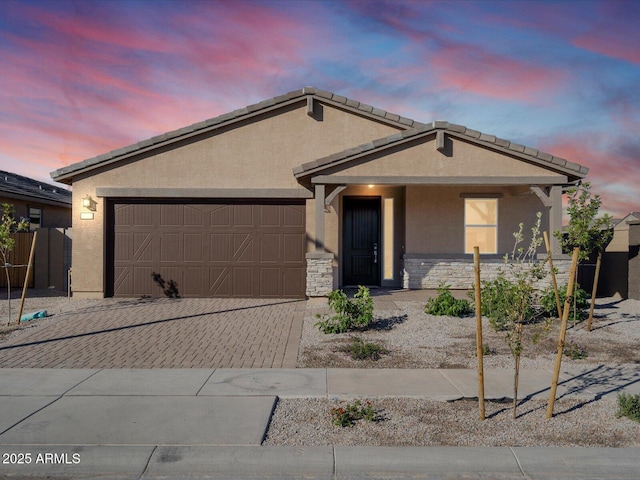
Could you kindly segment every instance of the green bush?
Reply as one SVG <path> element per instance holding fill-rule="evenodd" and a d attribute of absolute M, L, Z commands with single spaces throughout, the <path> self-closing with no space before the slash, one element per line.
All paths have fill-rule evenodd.
<path fill-rule="evenodd" d="M 529 319 L 535 317 L 535 312 L 529 297 L 533 294 L 532 289 L 528 288 L 521 282 L 514 282 L 504 277 L 504 275 L 500 275 L 493 280 L 483 281 L 481 291 L 481 311 L 482 315 L 488 317 L 492 328 L 496 331 L 503 331 L 507 330 L 518 307 L 522 307 L 523 311 L 517 314 L 524 319 Z M 474 295 L 473 290 L 469 295 Z M 523 300 L 523 295 L 528 298 Z"/>
<path fill-rule="evenodd" d="M 365 342 L 359 337 L 353 336 L 350 344 L 340 349 L 340 351 L 347 353 L 354 360 L 363 360 L 370 359 L 376 361 L 380 359 L 382 355 L 389 353 L 387 349 L 380 345 L 375 343 Z"/>
<path fill-rule="evenodd" d="M 442 282 L 438 288 L 438 297 L 428 299 L 424 312 L 428 314 L 442 316 L 440 315 L 461 317 L 471 312 L 471 308 L 470 304 L 467 300 L 457 299 L 451 294 L 449 286 L 443 283 Z"/>
<path fill-rule="evenodd" d="M 630 419 L 635 421 L 640 422 L 640 394 L 633 395 L 625 393 L 623 393 L 617 396 L 618 404 L 618 411 L 617 416 L 620 417 L 624 416 Z"/>
<path fill-rule="evenodd" d="M 330 317 L 326 316 L 315 324 L 318 328 L 326 334 L 333 333 L 343 333 L 349 330 L 356 329 L 366 329 L 373 318 L 373 300 L 367 287 L 359 286 L 358 290 L 353 299 L 348 298 L 345 292 L 341 290 L 334 290 L 328 296 L 328 302 L 329 306 L 336 314 Z"/>
<path fill-rule="evenodd" d="M 543 291 L 540 302 L 545 316 L 553 317 L 553 318 L 557 317 L 557 308 L 554 289 L 553 289 L 552 285 Z M 576 319 L 586 319 L 588 312 L 590 295 L 578 285 L 575 293 L 576 307 Z M 566 299 L 566 295 L 568 286 L 569 285 L 565 284 L 559 287 L 559 294 L 561 305 L 563 306 Z M 572 301 L 571 312 L 571 318 L 573 318 L 573 303 Z"/>
<path fill-rule="evenodd" d="M 337 426 L 346 427 L 352 427 L 357 420 L 364 419 L 367 421 L 372 421 L 376 420 L 376 413 L 370 401 L 368 401 L 363 405 L 360 400 L 356 400 L 353 404 L 348 403 L 343 407 L 333 407 L 330 412 L 332 419 L 332 423 Z"/>
<path fill-rule="evenodd" d="M 570 342 L 564 345 L 563 353 L 568 357 L 574 360 L 578 360 L 583 359 L 588 357 L 588 353 L 585 347 L 573 342 Z"/>

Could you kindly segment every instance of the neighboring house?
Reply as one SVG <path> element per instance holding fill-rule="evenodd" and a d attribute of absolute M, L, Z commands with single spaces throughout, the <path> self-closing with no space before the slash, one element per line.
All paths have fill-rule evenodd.
<path fill-rule="evenodd" d="M 31 231 L 41 227 L 59 227 L 66 228 L 71 227 L 71 202 L 72 196 L 71 191 L 61 187 L 52 185 L 13 173 L 0 170 L 0 204 L 5 203 L 12 204 L 15 210 L 14 216 L 18 218 L 29 218 Z"/>
<path fill-rule="evenodd" d="M 631 212 L 622 219 L 615 222 L 612 239 L 605 249 L 603 256 L 601 278 L 598 288 L 598 293 L 604 296 L 619 296 L 623 298 L 638 298 L 640 290 L 640 277 L 631 267 L 634 262 L 638 263 L 638 247 L 634 240 L 632 233 L 633 225 L 640 222 L 640 212 Z"/>
<path fill-rule="evenodd" d="M 71 246 L 70 229 L 72 222 L 72 193 L 65 188 L 49 184 L 9 172 L 0 170 L 0 204 L 8 203 L 14 207 L 14 215 L 16 219 L 29 218 L 29 230 L 32 232 L 40 228 L 36 245 L 33 276 L 29 286 L 39 288 L 53 287 L 63 291 L 67 286 L 67 275 L 71 259 Z M 15 247 L 11 260 L 14 265 L 27 264 L 33 235 L 17 234 Z M 17 288 L 23 285 L 27 268 L 20 267 L 11 269 L 11 284 Z M 6 286 L 5 276 L 3 272 L 0 276 L 0 286 Z"/>
<path fill-rule="evenodd" d="M 513 249 L 513 235 L 522 221 L 530 228 L 538 211 L 543 213 L 543 229 L 551 232 L 562 229 L 562 190 L 586 176 L 587 168 L 551 155 L 449 122 L 420 123 L 329 92 L 308 87 L 51 172 L 53 180 L 73 185 L 74 263 L 74 295 L 82 297 L 163 295 L 151 275 L 176 282 L 180 296 L 294 297 L 321 296 L 338 287 L 361 284 L 397 288 L 435 288 L 442 280 L 457 288 L 469 288 L 473 281 L 472 246 L 481 246 L 484 272 L 494 272 L 504 253 Z M 560 250 L 552 234 L 555 253 Z M 561 259 L 555 265 L 566 268 Z"/>

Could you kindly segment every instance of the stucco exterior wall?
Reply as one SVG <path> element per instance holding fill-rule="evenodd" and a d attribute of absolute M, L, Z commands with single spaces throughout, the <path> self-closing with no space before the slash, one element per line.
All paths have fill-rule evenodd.
<path fill-rule="evenodd" d="M 518 230 L 520 221 L 524 223 L 525 247 L 530 239 L 530 229 L 536 221 L 536 212 L 542 212 L 541 230 L 546 230 L 548 225 L 548 207 L 545 207 L 537 196 L 529 192 L 528 187 L 474 187 L 406 186 L 406 254 L 437 254 L 460 255 L 464 254 L 464 196 L 494 194 L 499 196 L 498 201 L 498 254 L 502 255 L 513 250 L 514 242 L 513 233 Z M 543 252 L 544 247 L 538 251 Z"/>
<path fill-rule="evenodd" d="M 450 138 L 450 148 L 445 153 L 436 149 L 435 134 L 430 137 L 424 138 L 384 152 L 384 156 L 346 168 L 336 167 L 334 173 L 343 176 L 397 176 L 409 171 L 413 176 L 445 177 L 456 176 L 469 177 L 512 176 L 516 177 L 531 176 L 549 176 L 554 174 L 547 169 L 519 160 L 514 159 L 495 151 L 478 147 L 457 139 Z M 558 176 L 559 182 L 562 177 Z"/>
<path fill-rule="evenodd" d="M 293 167 L 370 140 L 395 133 L 399 129 L 316 102 L 314 117 L 306 114 L 306 102 L 300 102 L 274 113 L 269 113 L 218 131 L 212 135 L 195 137 L 169 149 L 161 149 L 154 155 L 141 155 L 117 164 L 117 168 L 107 166 L 84 175 L 74 177 L 73 207 L 74 242 L 73 257 L 73 289 L 76 297 L 103 297 L 105 290 L 105 236 L 107 227 L 105 217 L 105 199 L 97 196 L 97 188 L 183 188 L 256 189 L 293 188 L 307 191 L 295 179 L 292 172 Z M 308 251 L 313 252 L 315 248 L 314 200 L 310 200 L 307 206 Z M 88 211 L 81 206 L 81 199 L 88 194 L 97 202 L 93 220 L 81 220 L 80 213 Z M 327 228 L 333 228 L 330 219 Z"/>

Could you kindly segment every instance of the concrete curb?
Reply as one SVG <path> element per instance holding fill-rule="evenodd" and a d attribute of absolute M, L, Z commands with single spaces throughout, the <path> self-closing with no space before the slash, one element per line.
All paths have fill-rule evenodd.
<path fill-rule="evenodd" d="M 2 478 L 101 478 L 134 480 L 181 479 L 273 479 L 390 479 L 541 480 L 637 480 L 640 469 L 640 448 L 629 448 L 453 447 L 350 447 L 346 446 L 306 447 L 216 446 L 83 446 L 57 445 L 48 447 L 36 446 L 12 446 L 4 445 L 1 454 L 30 451 L 31 463 L 27 465 L 2 465 Z M 51 457 L 48 463 L 36 463 L 36 459 L 48 454 L 55 454 L 56 464 Z"/>

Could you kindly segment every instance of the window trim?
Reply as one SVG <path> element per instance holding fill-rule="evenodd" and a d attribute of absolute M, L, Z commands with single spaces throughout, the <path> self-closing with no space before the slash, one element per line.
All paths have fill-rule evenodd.
<path fill-rule="evenodd" d="M 494 228 L 495 232 L 495 250 L 491 252 L 480 252 L 489 255 L 494 255 L 498 253 L 499 215 L 499 197 L 494 195 L 491 196 L 479 194 L 481 195 L 473 196 L 469 195 L 464 197 L 464 227 L 463 250 L 465 254 L 473 254 L 473 251 L 467 252 L 467 231 L 468 227 Z M 467 224 L 467 201 L 479 200 L 486 201 L 491 200 L 495 201 L 495 208 L 496 224 Z"/>

